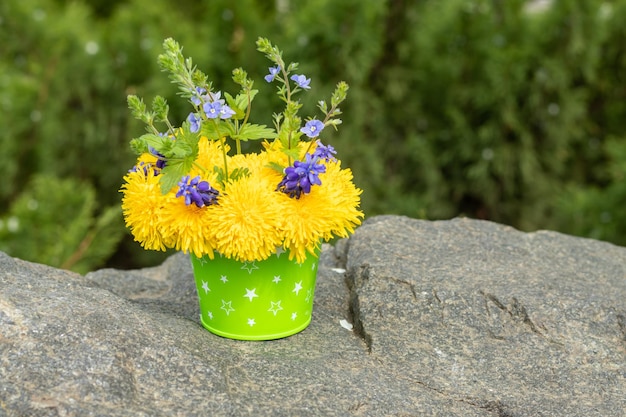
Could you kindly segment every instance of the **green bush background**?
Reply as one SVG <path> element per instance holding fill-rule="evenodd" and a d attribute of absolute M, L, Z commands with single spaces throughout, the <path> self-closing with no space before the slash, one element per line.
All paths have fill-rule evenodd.
<path fill-rule="evenodd" d="M 263 89 L 255 103 L 255 121 L 268 124 L 277 104 L 272 88 L 263 83 L 269 62 L 254 49 L 257 36 L 266 36 L 282 48 L 287 60 L 300 62 L 302 72 L 312 78 L 313 91 L 304 97 L 306 111 L 313 114 L 316 100 L 327 97 L 340 79 L 351 85 L 340 132 L 326 134 L 346 166 L 353 168 L 356 184 L 364 190 L 362 206 L 367 216 L 388 212 L 429 219 L 444 219 L 459 216 L 493 220 L 524 230 L 548 229 L 626 244 L 626 24 L 626 0 L 556 0 L 539 11 L 523 0 L 306 0 L 99 0 L 87 1 L 3 0 L 0 7 L 0 248 L 14 256 L 84 272 L 99 266 L 135 267 L 157 263 L 166 255 L 143 251 L 124 229 L 119 208 L 121 178 L 134 162 L 127 142 L 144 131 L 126 109 L 126 95 L 132 93 L 150 100 L 157 93 L 169 99 L 176 122 L 184 119 L 190 108 L 176 97 L 176 89 L 156 65 L 164 37 L 175 37 L 220 89 L 234 91 L 229 71 L 242 65 Z"/>

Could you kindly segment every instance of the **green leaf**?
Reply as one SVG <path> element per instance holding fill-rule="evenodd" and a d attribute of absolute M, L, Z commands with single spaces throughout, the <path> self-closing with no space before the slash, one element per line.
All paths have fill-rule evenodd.
<path fill-rule="evenodd" d="M 201 135 L 213 140 L 219 139 L 223 137 L 232 137 L 235 132 L 235 128 L 232 122 L 228 121 L 225 122 L 221 121 L 214 123 L 210 120 L 203 122 L 201 130 Z"/>
<path fill-rule="evenodd" d="M 127 100 L 128 106 L 132 113 L 133 117 L 139 120 L 144 121 L 146 112 L 146 106 L 142 99 L 141 99 L 135 95 L 128 95 Z"/>
<path fill-rule="evenodd" d="M 168 138 L 149 133 L 143 135 L 138 138 L 131 140 L 130 144 L 131 148 L 135 153 L 139 155 L 148 152 L 150 147 L 154 148 L 156 150 L 165 156 L 167 151 L 172 145 L 172 140 Z"/>
<path fill-rule="evenodd" d="M 327 114 L 328 110 L 326 102 L 323 100 L 322 100 L 318 102 L 318 108 L 325 114 Z"/>
<path fill-rule="evenodd" d="M 193 158 L 184 158 L 186 159 L 174 160 L 168 160 L 167 164 L 163 169 L 162 168 L 160 182 L 162 194 L 167 194 L 180 180 L 183 176 L 188 174 L 193 164 Z"/>
<path fill-rule="evenodd" d="M 160 152 L 167 158 L 173 158 L 177 159 L 184 158 L 190 158 L 195 159 L 198 153 L 198 145 L 199 137 L 195 134 L 184 128 L 182 132 L 177 136 L 176 140 L 167 139 L 170 148 L 164 152 Z"/>
<path fill-rule="evenodd" d="M 239 139 L 245 141 L 249 140 L 266 139 L 271 139 L 277 137 L 276 133 L 273 128 L 269 128 L 265 125 L 250 124 L 246 124 L 241 127 L 239 134 L 230 136 L 234 139 Z"/>
<path fill-rule="evenodd" d="M 275 162 L 270 162 L 268 165 L 268 167 L 282 174 L 284 173 L 284 171 L 285 167 Z"/>
<path fill-rule="evenodd" d="M 152 109 L 155 115 L 155 120 L 163 122 L 167 120 L 168 113 L 169 111 L 169 107 L 166 100 L 161 96 L 156 95 L 154 98 L 152 104 Z"/>
<path fill-rule="evenodd" d="M 334 129 L 337 130 L 339 125 L 343 124 L 341 119 L 332 119 L 328 121 L 327 124 L 333 126 Z"/>
<path fill-rule="evenodd" d="M 285 148 L 284 150 L 283 148 L 283 153 L 284 153 L 289 157 L 294 160 L 298 160 L 299 158 L 299 150 L 298 148 L 294 148 L 290 149 Z"/>
<path fill-rule="evenodd" d="M 335 90 L 332 95 L 331 100 L 331 105 L 332 107 L 336 107 L 342 102 L 346 99 L 348 90 L 349 90 L 349 87 L 347 83 L 343 81 L 342 81 L 337 84 L 337 85 Z"/>
<path fill-rule="evenodd" d="M 279 137 L 279 139 L 284 149 L 293 148 L 300 142 L 300 138 L 302 135 L 302 133 L 298 131 L 290 131 L 282 127 Z"/>
<path fill-rule="evenodd" d="M 136 155 L 140 155 L 149 151 L 148 147 L 145 141 L 140 138 L 135 138 L 130 141 L 130 145 L 131 149 Z"/>
<path fill-rule="evenodd" d="M 235 101 L 237 106 L 243 109 L 247 109 L 248 105 L 248 93 L 244 92 L 242 92 L 236 96 Z M 258 90 L 250 90 L 249 93 L 250 97 L 249 101 L 251 103 L 258 92 Z"/>
<path fill-rule="evenodd" d="M 181 159 L 189 157 L 193 155 L 193 148 L 192 144 L 177 140 L 172 147 L 170 151 L 166 153 L 166 158 L 172 158 Z"/>
<path fill-rule="evenodd" d="M 242 120 L 245 116 L 245 112 L 247 105 L 247 101 L 244 103 L 240 103 L 239 96 L 240 98 L 241 94 L 236 97 L 238 98 L 234 98 L 228 93 L 224 91 L 224 96 L 226 100 L 228 105 L 236 114 L 231 117 L 236 120 Z"/>
<path fill-rule="evenodd" d="M 218 166 L 214 166 L 214 172 L 217 174 L 216 179 L 219 184 L 224 188 L 225 182 L 225 173 L 223 168 Z"/>
<path fill-rule="evenodd" d="M 252 102 L 259 91 L 260 90 L 252 89 L 250 91 L 249 89 L 250 97 L 250 102 Z"/>
<path fill-rule="evenodd" d="M 230 173 L 229 178 L 231 180 L 237 180 L 243 177 L 246 177 L 250 175 L 250 170 L 246 167 L 239 167 L 241 168 L 236 168 Z"/>

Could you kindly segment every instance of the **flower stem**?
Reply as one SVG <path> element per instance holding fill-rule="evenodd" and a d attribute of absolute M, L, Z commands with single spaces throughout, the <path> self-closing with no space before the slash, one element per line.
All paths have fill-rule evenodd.
<path fill-rule="evenodd" d="M 208 170 L 197 162 L 197 161 L 194 160 L 193 162 L 193 166 L 194 166 L 201 170 L 205 176 L 208 171 Z"/>
<path fill-rule="evenodd" d="M 309 144 L 304 155 L 308 154 L 311 149 L 313 142 L 313 140 L 311 140 L 310 139 Z"/>
<path fill-rule="evenodd" d="M 229 177 L 228 170 L 228 166 L 226 148 L 226 138 L 222 137 L 220 140 L 223 155 L 224 163 L 224 169 L 225 181 L 224 179 L 223 184 L 224 192 L 226 189 L 227 180 Z"/>
<path fill-rule="evenodd" d="M 220 142 L 222 149 L 224 164 L 224 173 L 226 180 L 229 176 L 228 167 L 227 157 L 226 146 L 226 137 L 221 136 L 220 132 L 219 131 L 219 125 L 216 119 L 211 119 L 216 131 L 216 133 L 220 141 Z M 224 181 L 224 189 L 226 186 L 226 181 Z"/>
<path fill-rule="evenodd" d="M 323 121 L 324 125 L 330 120 L 332 114 L 334 113 L 338 106 L 337 105 L 333 105 L 329 111 L 327 112 L 325 117 Z"/>

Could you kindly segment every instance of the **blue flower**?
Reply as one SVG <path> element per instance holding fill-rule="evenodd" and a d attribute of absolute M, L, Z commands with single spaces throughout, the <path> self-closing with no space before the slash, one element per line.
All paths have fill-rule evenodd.
<path fill-rule="evenodd" d="M 326 160 L 327 162 L 332 161 L 336 161 L 336 158 L 333 156 L 336 154 L 336 150 L 330 145 L 323 145 L 321 141 L 317 140 L 316 142 L 317 146 L 312 156 L 322 159 Z"/>
<path fill-rule="evenodd" d="M 218 102 L 223 105 L 225 103 L 224 99 L 221 99 L 221 92 L 219 91 L 215 92 L 209 94 L 211 95 L 207 95 L 208 101 L 214 102 Z"/>
<path fill-rule="evenodd" d="M 222 105 L 219 111 L 220 118 L 223 119 L 228 119 L 234 115 L 235 115 L 235 111 L 234 111 L 227 105 Z"/>
<path fill-rule="evenodd" d="M 306 194 L 310 193 L 312 185 L 321 185 L 321 181 L 318 174 L 326 172 L 326 167 L 322 164 L 318 164 L 318 158 L 310 154 L 306 154 L 305 161 L 295 161 L 293 166 L 284 169 L 285 176 L 282 181 L 278 184 L 277 189 L 287 194 L 291 197 L 300 198 L 302 193 Z"/>
<path fill-rule="evenodd" d="M 222 105 L 219 101 L 216 101 L 212 102 L 208 102 L 204 103 L 203 108 L 203 110 L 208 118 L 210 119 L 214 119 L 220 117 L 220 113 Z"/>
<path fill-rule="evenodd" d="M 208 119 L 214 119 L 218 117 L 222 119 L 228 119 L 234 115 L 235 113 L 229 106 L 225 104 L 225 100 L 220 98 L 221 96 L 221 92 L 216 92 L 211 95 L 210 101 L 204 103 L 203 109 Z"/>
<path fill-rule="evenodd" d="M 310 89 L 310 86 L 309 86 L 311 79 L 307 79 L 304 75 L 300 75 L 294 74 L 290 79 L 294 81 L 295 81 L 298 86 L 299 87 L 303 89 Z"/>
<path fill-rule="evenodd" d="M 206 93 L 206 89 L 199 87 L 195 87 L 194 95 L 190 98 L 191 102 L 196 106 L 200 105 L 202 101 L 202 95 Z"/>
<path fill-rule="evenodd" d="M 324 128 L 324 123 L 316 119 L 312 119 L 307 122 L 304 127 L 301 128 L 300 131 L 310 138 L 317 137 Z"/>
<path fill-rule="evenodd" d="M 275 66 L 277 67 L 269 67 L 269 74 L 264 77 L 267 82 L 270 83 L 274 80 L 275 76 L 279 73 L 280 69 L 280 66 Z"/>
<path fill-rule="evenodd" d="M 190 132 L 195 133 L 199 131 L 201 123 L 201 118 L 200 118 L 194 113 L 190 113 L 187 119 L 189 121 L 190 125 Z"/>
<path fill-rule="evenodd" d="M 178 183 L 179 187 L 176 197 L 184 197 L 186 205 L 196 204 L 197 207 L 202 207 L 206 205 L 217 204 L 217 199 L 219 195 L 219 191 L 211 187 L 207 181 L 202 181 L 199 175 L 190 180 L 190 176 L 187 175 L 182 177 L 180 182 Z"/>

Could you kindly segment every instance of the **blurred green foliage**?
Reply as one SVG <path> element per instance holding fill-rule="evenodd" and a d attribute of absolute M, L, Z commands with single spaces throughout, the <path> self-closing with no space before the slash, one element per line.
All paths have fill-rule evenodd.
<path fill-rule="evenodd" d="M 86 273 L 95 265 L 102 264 L 113 252 L 123 235 L 123 223 L 120 218 L 121 208 L 117 205 L 108 207 L 95 216 L 96 203 L 95 190 L 88 184 L 82 184 L 74 179 L 63 179 L 39 174 L 34 176 L 26 188 L 12 204 L 7 215 L 0 219 L 0 250 L 23 259 L 29 259 L 35 254 L 38 262 Z"/>
<path fill-rule="evenodd" d="M 0 3 L 0 161 L 0 212 L 6 229 L 0 235 L 0 248 L 15 256 L 67 267 L 68 255 L 85 256 L 74 268 L 81 270 L 97 267 L 115 251 L 109 265 L 127 267 L 156 263 L 163 255 L 144 252 L 127 234 L 116 250 L 116 233 L 124 233 L 118 213 L 114 222 L 111 207 L 119 206 L 121 177 L 134 163 L 127 141 L 143 132 L 126 107 L 126 95 L 133 93 L 150 100 L 156 93 L 167 97 L 175 120 L 180 123 L 191 109 L 176 97 L 176 89 L 158 69 L 156 60 L 163 38 L 174 37 L 220 89 L 234 90 L 229 71 L 243 66 L 261 89 L 255 103 L 256 122 L 268 124 L 278 103 L 261 78 L 267 71 L 266 59 L 254 49 L 257 36 L 269 37 L 312 81 L 317 97 L 329 95 L 339 78 L 351 84 L 340 131 L 327 136 L 345 165 L 353 169 L 357 185 L 364 189 L 363 208 L 367 215 L 394 213 L 429 219 L 443 219 L 460 215 L 497 221 L 525 230 L 549 229 L 626 244 L 626 143 L 626 0 L 557 0 L 538 10 L 525 0 L 345 0 L 341 1 L 187 0 L 5 0 Z M 80 251 L 86 235 L 92 237 L 103 252 L 94 257 Z M 7 238 L 7 219 L 23 217 L 21 232 Z M 27 224 L 43 233 L 55 229 L 58 237 L 48 242 L 25 230 Z M 50 212 L 34 216 L 31 199 Z M 45 245 L 66 245 L 61 256 Z M 305 99 L 305 109 L 314 114 L 316 104 Z"/>

